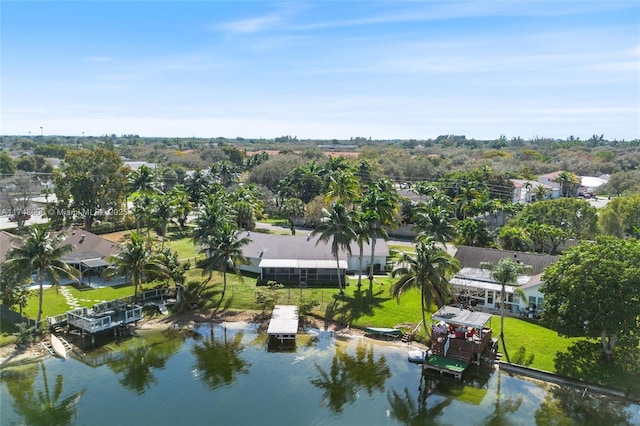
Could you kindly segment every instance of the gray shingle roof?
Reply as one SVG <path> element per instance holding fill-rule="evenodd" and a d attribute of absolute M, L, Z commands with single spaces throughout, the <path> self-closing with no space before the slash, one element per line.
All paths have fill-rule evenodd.
<path fill-rule="evenodd" d="M 331 252 L 331 244 L 322 242 L 316 244 L 318 238 L 309 236 L 277 235 L 255 232 L 251 232 L 249 235 L 251 242 L 247 245 L 243 247 L 243 252 L 246 257 L 268 259 L 289 259 L 312 260 L 336 260 Z M 389 256 L 389 251 L 385 240 L 379 239 L 376 243 L 375 256 Z M 352 243 L 351 247 L 352 255 L 357 256 L 359 252 L 358 243 Z M 369 257 L 371 249 L 370 245 L 365 243 L 364 246 L 364 255 Z M 341 250 L 339 258 L 346 261 L 347 255 L 346 251 Z"/>
<path fill-rule="evenodd" d="M 480 262 L 486 262 L 495 263 L 505 257 L 510 257 L 522 262 L 523 264 L 531 266 L 534 275 L 541 274 L 548 265 L 557 261 L 560 256 L 555 256 L 543 254 L 511 251 L 477 247 L 465 246 L 459 246 L 454 257 L 459 260 L 462 267 L 480 268 Z"/>

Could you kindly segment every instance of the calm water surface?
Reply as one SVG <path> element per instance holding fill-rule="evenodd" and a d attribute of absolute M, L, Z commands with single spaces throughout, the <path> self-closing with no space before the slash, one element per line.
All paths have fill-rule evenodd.
<path fill-rule="evenodd" d="M 0 424 L 101 425 L 366 425 L 544 425 L 548 424 L 605 425 L 640 425 L 640 405 L 595 396 L 576 389 L 564 388 L 488 369 L 471 369 L 463 382 L 432 374 L 422 375 L 420 366 L 406 362 L 407 347 L 376 344 L 367 339 L 338 339 L 324 331 L 298 337 L 298 347 L 292 352 L 269 352 L 266 347 L 266 335 L 254 325 L 232 323 L 221 325 L 201 325 L 192 330 L 150 331 L 123 342 L 113 343 L 76 359 L 61 360 L 50 358 L 25 365 L 3 368 L 1 377 Z"/>

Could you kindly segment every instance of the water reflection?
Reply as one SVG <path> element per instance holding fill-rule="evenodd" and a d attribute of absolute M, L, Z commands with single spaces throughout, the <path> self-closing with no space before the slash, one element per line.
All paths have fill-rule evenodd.
<path fill-rule="evenodd" d="M 341 413 L 345 405 L 355 402 L 361 389 L 367 391 L 370 397 L 375 391 L 383 391 L 387 379 L 391 377 L 391 370 L 387 365 L 384 355 L 375 358 L 373 345 L 359 341 L 355 350 L 355 356 L 349 355 L 341 346 L 336 346 L 335 354 L 332 360 L 329 372 L 316 363 L 316 368 L 319 373 L 319 377 L 312 379 L 311 383 L 323 391 L 322 404 L 327 406 L 333 413 Z"/>
<path fill-rule="evenodd" d="M 625 412 L 623 405 L 613 404 L 605 397 L 593 397 L 587 390 L 573 389 L 564 389 L 560 387 L 552 387 L 542 403 L 535 413 L 536 424 L 568 424 L 591 425 L 633 425 L 630 413 Z"/>
<path fill-rule="evenodd" d="M 487 416 L 483 424 L 492 425 L 507 425 L 512 423 L 509 420 L 511 415 L 518 412 L 523 402 L 524 394 L 519 394 L 516 399 L 515 395 L 508 395 L 503 399 L 501 386 L 502 380 L 502 374 L 498 373 L 495 398 L 493 411 Z"/>
<path fill-rule="evenodd" d="M 195 364 L 194 368 L 198 375 L 212 390 L 222 385 L 228 385 L 234 382 L 239 374 L 248 374 L 250 364 L 242 359 L 241 354 L 245 347 L 242 343 L 244 332 L 235 333 L 231 339 L 228 338 L 228 331 L 226 326 L 222 326 L 222 339 L 216 339 L 214 333 L 215 327 L 209 327 L 210 331 L 208 337 L 204 337 L 202 342 L 195 344 L 192 351 L 195 357 Z"/>
<path fill-rule="evenodd" d="M 210 424 L 213 411 L 216 424 L 260 424 L 264 426 L 290 424 L 404 425 L 512 424 L 623 425 L 640 424 L 640 405 L 569 387 L 551 384 L 507 373 L 498 369 L 471 366 L 460 381 L 407 363 L 405 346 L 378 345 L 367 339 L 338 340 L 330 334 L 300 335 L 296 352 L 268 353 L 265 332 L 252 324 L 201 324 L 193 331 L 145 332 L 134 338 L 110 344 L 79 359 L 60 360 L 53 358 L 18 366 L 3 366 L 0 384 L 0 424 L 85 424 L 111 426 L 115 412 L 128 414 L 117 419 L 121 425 Z M 181 410 L 167 409 L 167 400 Z"/>
<path fill-rule="evenodd" d="M 105 363 L 113 372 L 123 376 L 118 380 L 122 386 L 140 395 L 157 382 L 153 370 L 164 368 L 168 359 L 179 350 L 184 340 L 184 336 L 176 331 L 169 330 L 159 333 L 149 333 L 128 341 L 131 346 L 122 350 L 120 356 L 108 358 Z"/>
<path fill-rule="evenodd" d="M 13 409 L 23 419 L 25 424 L 34 425 L 64 425 L 71 424 L 77 413 L 77 405 L 85 390 L 78 391 L 63 398 L 64 379 L 61 374 L 57 374 L 51 390 L 44 361 L 33 364 L 28 364 L 20 368 L 7 370 L 2 372 L 2 380 L 6 384 L 7 390 L 13 401 Z M 42 382 L 41 390 L 36 384 L 39 371 L 38 367 L 40 367 Z"/>
<path fill-rule="evenodd" d="M 456 380 L 422 368 L 417 395 L 414 395 L 406 386 L 401 392 L 391 388 L 387 395 L 387 399 L 390 405 L 389 415 L 401 423 L 407 425 L 431 425 L 450 424 L 446 409 L 456 400 L 475 405 L 479 405 L 486 396 L 488 389 L 488 382 L 493 369 L 485 367 L 472 367 L 465 375 L 462 380 Z"/>

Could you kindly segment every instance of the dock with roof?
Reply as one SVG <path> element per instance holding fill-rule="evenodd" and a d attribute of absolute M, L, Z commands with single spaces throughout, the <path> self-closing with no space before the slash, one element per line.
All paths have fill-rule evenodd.
<path fill-rule="evenodd" d="M 297 306 L 291 305 L 276 305 L 273 310 L 267 332 L 269 340 L 269 343 L 278 343 L 282 345 L 286 343 L 294 343 L 297 335 L 299 319 Z"/>

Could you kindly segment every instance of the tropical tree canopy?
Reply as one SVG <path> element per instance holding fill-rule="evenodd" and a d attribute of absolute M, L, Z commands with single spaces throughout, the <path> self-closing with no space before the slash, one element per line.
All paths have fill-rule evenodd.
<path fill-rule="evenodd" d="M 139 233 L 135 231 L 131 233 L 130 240 L 120 244 L 119 246 L 121 250 L 119 254 L 110 257 L 111 265 L 105 269 L 104 273 L 106 277 L 122 276 L 129 276 L 134 284 L 134 300 L 137 300 L 138 289 L 139 285 L 146 276 L 151 275 L 168 277 L 167 269 L 163 262 L 163 258 L 159 253 L 155 252 L 151 246 L 147 244 Z"/>
<path fill-rule="evenodd" d="M 461 268 L 457 259 L 451 257 L 438 243 L 433 237 L 423 237 L 418 242 L 415 256 L 405 253 L 397 267 L 392 272 L 392 277 L 399 279 L 390 287 L 390 294 L 398 299 L 402 294 L 411 289 L 418 289 L 421 293 L 423 324 L 426 334 L 430 336 L 429 328 L 426 321 L 426 312 L 434 305 L 439 308 L 450 302 L 454 299 L 454 294 L 448 279 Z"/>
<path fill-rule="evenodd" d="M 560 260 L 547 267 L 543 276 L 544 283 L 541 290 L 545 295 L 545 304 L 542 316 L 542 321 L 561 335 L 570 337 L 579 336 L 601 339 L 605 355 L 610 359 L 617 343 L 626 345 L 637 346 L 640 326 L 640 241 L 633 239 L 621 240 L 611 237 L 600 237 L 594 242 L 585 242 L 565 252 Z"/>
<path fill-rule="evenodd" d="M 317 245 L 321 242 L 331 242 L 331 251 L 336 260 L 339 287 L 341 292 L 343 291 L 339 264 L 339 257 L 340 249 L 343 249 L 350 253 L 350 243 L 356 240 L 357 236 L 353 227 L 352 218 L 349 212 L 343 204 L 337 202 L 331 211 L 324 211 L 324 216 L 318 226 L 311 232 L 311 236 L 318 236 Z"/>
<path fill-rule="evenodd" d="M 59 284 L 61 275 L 75 280 L 80 272 L 60 259 L 73 250 L 73 246 L 69 244 L 63 244 L 66 235 L 60 233 L 56 234 L 51 233 L 49 225 L 33 225 L 29 229 L 20 246 L 9 250 L 6 261 L 2 265 L 2 276 L 20 280 L 30 276 L 35 270 L 37 275 L 37 283 L 39 287 L 39 308 L 36 322 L 40 323 L 42 313 L 43 287 L 45 279 L 55 285 Z"/>

